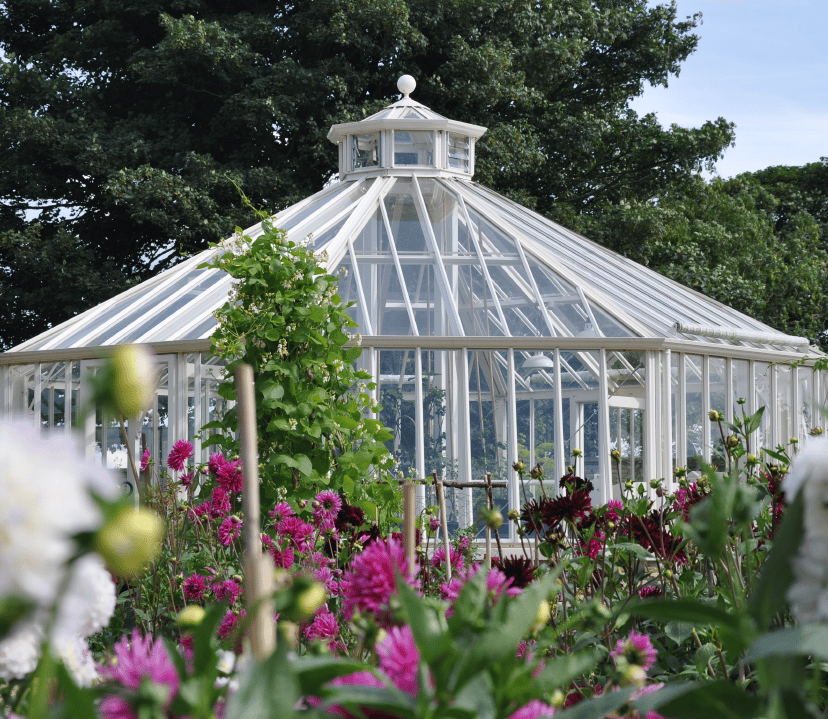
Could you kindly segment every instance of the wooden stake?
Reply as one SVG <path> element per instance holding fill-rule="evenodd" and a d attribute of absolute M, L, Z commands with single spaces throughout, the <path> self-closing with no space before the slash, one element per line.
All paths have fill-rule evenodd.
<path fill-rule="evenodd" d="M 486 484 L 487 502 L 491 508 L 493 506 L 493 495 L 492 488 L 493 484 L 491 477 L 491 472 L 486 472 Z M 499 530 L 495 532 L 495 537 L 497 545 L 501 567 L 503 562 L 503 554 L 500 539 Z"/>
<path fill-rule="evenodd" d="M 491 531 L 487 523 L 485 533 L 486 568 L 487 574 L 491 569 L 492 564 L 491 559 L 492 544 L 491 541 Z M 487 484 L 486 501 L 487 510 L 491 511 L 493 507 L 488 485 Z M 490 479 L 490 473 L 488 476 Z"/>
<path fill-rule="evenodd" d="M 416 485 L 410 482 L 406 482 L 403 486 L 403 542 L 410 572 L 413 572 L 416 560 Z"/>
<path fill-rule="evenodd" d="M 273 573 L 268 563 L 269 556 L 263 556 L 261 543 L 256 411 L 252 366 L 241 364 L 235 368 L 235 376 L 243 481 L 242 502 L 244 517 L 243 531 L 244 543 L 244 574 L 245 594 L 248 616 L 252 618 L 248 635 L 253 656 L 260 661 L 269 656 L 275 650 L 275 624 L 273 620 L 272 581 Z"/>
<path fill-rule="evenodd" d="M 438 476 L 436 471 L 432 473 L 435 481 L 440 514 L 447 575 L 447 581 L 451 582 L 452 574 L 451 558 L 447 523 L 447 518 L 443 482 Z"/>

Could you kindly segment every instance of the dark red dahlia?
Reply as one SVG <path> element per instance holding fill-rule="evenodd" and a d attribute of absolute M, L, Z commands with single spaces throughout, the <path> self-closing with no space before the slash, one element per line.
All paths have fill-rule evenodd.
<path fill-rule="evenodd" d="M 576 491 L 570 494 L 560 495 L 553 499 L 546 498 L 542 500 L 540 509 L 543 520 L 549 530 L 553 529 L 564 520 L 576 523 L 585 518 L 591 510 L 591 499 L 588 491 Z"/>
<path fill-rule="evenodd" d="M 524 557 L 513 557 L 505 557 L 502 562 L 497 558 L 493 559 L 493 564 L 505 575 L 507 579 L 512 579 L 512 586 L 522 589 L 529 585 L 535 579 L 535 568 L 531 560 Z"/>
<path fill-rule="evenodd" d="M 364 523 L 364 511 L 358 507 L 344 503 L 337 515 L 335 522 L 336 529 L 341 533 L 349 532 L 360 526 Z"/>
<path fill-rule="evenodd" d="M 537 500 L 533 499 L 528 501 L 523 505 L 520 517 L 524 525 L 524 530 L 528 535 L 534 532 L 543 533 L 543 528 L 540 505 Z"/>
<path fill-rule="evenodd" d="M 594 491 L 594 485 L 590 480 L 586 480 L 571 473 L 562 477 L 559 484 L 560 488 L 568 490 L 570 492 L 584 491 L 589 492 Z"/>

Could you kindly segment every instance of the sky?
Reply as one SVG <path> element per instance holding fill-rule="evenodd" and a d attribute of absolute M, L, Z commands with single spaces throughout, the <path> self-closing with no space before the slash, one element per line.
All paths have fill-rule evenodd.
<path fill-rule="evenodd" d="M 724 178 L 774 165 L 803 165 L 828 155 L 828 0 L 676 0 L 678 20 L 701 11 L 703 24 L 694 31 L 700 38 L 696 51 L 683 63 L 679 77 L 670 77 L 668 87 L 647 87 L 643 95 L 631 103 L 637 113 L 655 112 L 662 125 L 676 124 L 686 127 L 698 127 L 706 121 L 722 117 L 736 124 L 735 146 L 728 148 L 716 167 L 718 174 Z"/>

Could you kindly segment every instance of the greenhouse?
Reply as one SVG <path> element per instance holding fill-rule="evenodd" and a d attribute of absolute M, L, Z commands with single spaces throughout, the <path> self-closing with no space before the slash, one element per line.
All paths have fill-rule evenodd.
<path fill-rule="evenodd" d="M 716 409 L 727 419 L 765 407 L 754 446 L 776 447 L 824 425 L 817 407 L 828 402 L 828 378 L 812 364 L 821 354 L 804 338 L 789 336 L 653 272 L 473 182 L 476 143 L 486 128 L 447 119 L 410 98 L 415 82 L 405 75 L 399 82 L 402 99 L 362 121 L 332 126 L 327 138 L 339 148 L 339 180 L 276 215 L 273 224 L 326 256 L 329 270 L 340 277 L 339 295 L 351 302 L 363 350 L 359 363 L 374 377 L 382 418 L 395 435 L 392 448 L 404 472 L 480 483 L 487 472 L 510 483 L 502 505 L 519 509 L 522 498 L 511 464 L 541 465 L 548 480 L 563 476 L 569 465 L 594 484 L 593 502 L 602 503 L 618 493 L 618 481 L 672 478 L 676 466 L 694 472 L 721 456 L 722 439 L 707 414 Z M 196 433 L 222 406 L 216 391 L 223 368 L 209 355 L 214 311 L 227 301 L 232 279 L 218 270 L 199 267 L 223 248 L 210 249 L 1 355 L 0 398 L 5 415 L 25 415 L 46 433 L 78 428 L 88 455 L 113 468 L 125 468 L 125 441 L 139 454 L 148 447 L 160 466 L 176 439 L 193 439 L 198 457 L 207 458 Z M 90 394 L 89 379 L 113 345 L 143 342 L 157 353 L 158 383 L 153 406 L 123 425 L 99 412 L 80 421 L 78 410 Z M 454 494 L 454 520 L 462 525 L 471 522 L 476 489 Z M 245 232 L 253 240 L 262 231 L 258 224 Z M 610 460 L 614 448 L 622 457 L 617 467 Z"/>

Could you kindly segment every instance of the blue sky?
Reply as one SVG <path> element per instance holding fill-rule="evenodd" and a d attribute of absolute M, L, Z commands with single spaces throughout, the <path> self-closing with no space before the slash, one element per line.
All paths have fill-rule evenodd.
<path fill-rule="evenodd" d="M 698 126 L 720 116 L 736 124 L 736 143 L 717 164 L 717 174 L 726 177 L 775 165 L 803 165 L 828 154 L 828 0 L 677 0 L 678 19 L 702 11 L 704 23 L 695 30 L 700 39 L 697 49 L 684 63 L 679 76 L 670 78 L 668 87 L 649 88 L 631 104 L 638 113 L 655 112 L 662 125 Z"/>

